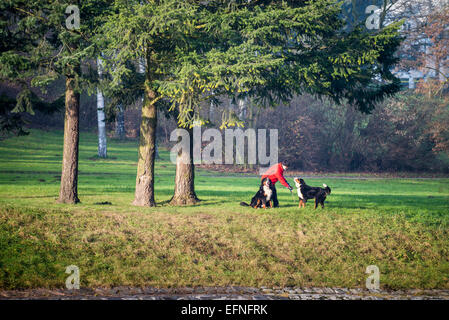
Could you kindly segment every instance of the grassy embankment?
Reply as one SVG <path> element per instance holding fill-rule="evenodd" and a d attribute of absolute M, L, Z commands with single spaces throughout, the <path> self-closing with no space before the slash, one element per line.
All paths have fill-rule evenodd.
<path fill-rule="evenodd" d="M 33 131 L 30 136 L 0 140 L 0 289 L 39 287 L 63 287 L 67 276 L 64 272 L 66 266 L 73 264 L 80 268 L 82 287 L 126 285 L 168 287 L 231 285 L 258 286 L 267 285 L 364 287 L 366 266 L 374 264 L 380 268 L 382 288 L 449 288 L 449 179 L 363 179 L 311 178 L 306 181 L 312 185 L 328 184 L 333 189 L 325 209 L 315 211 L 311 202 L 306 209 L 299 210 L 286 188 L 277 187 L 282 208 L 269 210 L 257 210 L 238 206 L 240 200 L 249 201 L 257 188 L 259 179 L 234 175 L 219 177 L 213 172 L 197 171 L 196 190 L 202 201 L 200 205 L 189 207 L 171 207 L 166 204 L 173 191 L 174 166 L 170 163 L 168 151 L 161 152 L 162 159 L 156 163 L 156 196 L 159 206 L 155 208 L 132 207 L 137 155 L 137 142 L 109 141 L 108 149 L 110 158 L 105 160 L 96 159 L 96 136 L 91 134 L 81 134 L 79 189 L 80 205 L 57 205 L 61 164 L 62 132 Z"/>

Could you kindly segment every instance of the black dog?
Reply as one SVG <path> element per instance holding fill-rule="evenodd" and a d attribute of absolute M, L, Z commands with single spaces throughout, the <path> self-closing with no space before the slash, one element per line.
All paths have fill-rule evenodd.
<path fill-rule="evenodd" d="M 272 195 L 273 193 L 271 187 L 271 180 L 267 178 L 266 178 L 262 180 L 261 185 L 258 191 L 252 199 L 250 205 L 249 205 L 245 202 L 241 202 L 240 205 L 245 206 L 250 206 L 254 208 L 258 208 L 262 207 L 266 209 L 267 207 L 267 203 L 272 209 L 273 207 Z"/>
<path fill-rule="evenodd" d="M 307 185 L 303 179 L 296 178 L 294 179 L 296 186 L 299 199 L 299 208 L 305 207 L 306 203 L 308 199 L 315 199 L 315 210 L 320 203 L 323 209 L 324 207 L 324 202 L 327 196 L 331 193 L 331 189 L 325 184 L 322 184 L 324 188 L 318 187 L 312 187 Z"/>

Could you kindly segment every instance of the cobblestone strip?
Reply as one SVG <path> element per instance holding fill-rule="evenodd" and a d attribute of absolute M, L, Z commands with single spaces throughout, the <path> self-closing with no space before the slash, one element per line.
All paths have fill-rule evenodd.
<path fill-rule="evenodd" d="M 84 287 L 79 290 L 52 289 L 6 290 L 0 292 L 0 300 L 10 299 L 29 300 L 39 299 L 54 300 L 449 300 L 449 290 L 421 290 L 417 289 L 392 291 L 355 289 L 341 288 L 309 288 L 289 287 L 285 288 L 277 287 L 263 287 L 259 288 L 230 286 L 232 287 L 205 287 L 165 289 L 153 288 L 118 287 L 108 289 L 104 288 L 89 289 Z"/>

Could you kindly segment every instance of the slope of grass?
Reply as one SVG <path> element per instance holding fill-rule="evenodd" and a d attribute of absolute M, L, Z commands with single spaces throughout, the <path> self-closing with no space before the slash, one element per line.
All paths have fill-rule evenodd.
<path fill-rule="evenodd" d="M 267 285 L 363 287 L 366 279 L 365 267 L 374 264 L 380 267 L 382 288 L 449 288 L 449 179 L 363 179 L 315 178 L 306 180 L 311 185 L 328 184 L 332 189 L 325 210 L 314 210 L 311 202 L 306 209 L 297 209 L 297 198 L 292 199 L 288 191 L 279 186 L 278 191 L 281 209 L 257 210 L 238 206 L 240 201 L 249 201 L 258 186 L 258 177 L 220 176 L 213 172 L 197 170 L 196 189 L 202 201 L 198 206 L 172 207 L 167 205 L 174 188 L 174 167 L 169 161 L 169 151 L 162 151 L 156 166 L 156 198 L 159 205 L 155 208 L 141 208 L 132 206 L 137 160 L 137 142 L 109 141 L 108 151 L 110 159 L 96 159 L 96 135 L 82 133 L 80 141 L 79 196 L 82 202 L 76 205 L 57 204 L 62 154 L 62 132 L 48 132 L 33 130 L 29 136 L 11 138 L 0 142 L 0 288 L 63 287 L 67 276 L 64 267 L 74 264 L 80 268 L 82 287 L 125 285 L 161 287 L 231 285 L 258 286 Z"/>

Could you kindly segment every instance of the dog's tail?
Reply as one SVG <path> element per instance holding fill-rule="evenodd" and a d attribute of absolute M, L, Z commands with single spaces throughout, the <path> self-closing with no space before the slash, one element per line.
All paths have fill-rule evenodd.
<path fill-rule="evenodd" d="M 240 202 L 240 205 L 243 206 L 251 206 L 245 202 Z"/>
<path fill-rule="evenodd" d="M 323 186 L 327 194 L 330 194 L 331 192 L 330 186 L 329 188 L 327 185 L 323 183 Z"/>

